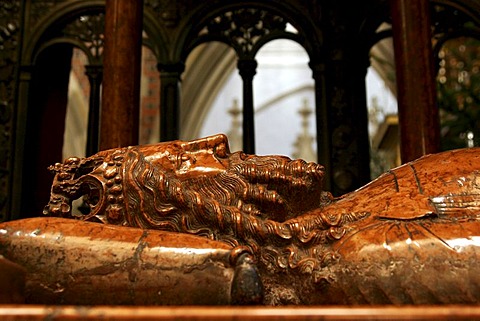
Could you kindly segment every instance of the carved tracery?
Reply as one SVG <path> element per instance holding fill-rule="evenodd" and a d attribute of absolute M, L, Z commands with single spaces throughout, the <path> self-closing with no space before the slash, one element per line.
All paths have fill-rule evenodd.
<path fill-rule="evenodd" d="M 80 16 L 63 28 L 63 33 L 66 37 L 70 37 L 83 43 L 89 51 L 91 55 L 95 60 L 93 63 L 100 63 L 104 44 L 104 31 L 105 19 L 103 13 L 98 13 L 100 14 L 84 15 Z"/>
<path fill-rule="evenodd" d="M 268 36 L 272 37 L 275 33 L 278 38 L 286 32 L 287 23 L 285 19 L 268 11 L 253 8 L 249 8 L 225 12 L 211 20 L 206 27 L 199 35 L 214 39 L 216 38 L 225 41 L 234 48 L 240 58 L 253 58 L 258 48 L 257 44 L 265 41 L 264 38 Z"/>

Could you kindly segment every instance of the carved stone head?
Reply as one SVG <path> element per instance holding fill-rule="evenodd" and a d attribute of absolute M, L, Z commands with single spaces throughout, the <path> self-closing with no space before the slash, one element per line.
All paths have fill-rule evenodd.
<path fill-rule="evenodd" d="M 83 196 L 83 202 L 89 212 L 82 218 L 88 220 L 94 218 L 108 223 L 182 230 L 177 222 L 172 226 L 172 216 L 180 211 L 191 212 L 196 208 L 209 207 L 203 211 L 205 216 L 218 216 L 214 211 L 220 211 L 225 207 L 231 207 L 235 211 L 265 219 L 280 221 L 296 216 L 319 205 L 322 197 L 323 166 L 298 160 L 293 161 L 284 156 L 263 156 L 247 155 L 241 152 L 230 153 L 226 135 L 216 135 L 192 141 L 176 141 L 151 145 L 127 147 L 102 151 L 88 158 L 69 158 L 62 164 L 58 163 L 50 167 L 55 174 L 50 201 L 43 214 L 66 217 L 72 216 L 72 201 Z"/>

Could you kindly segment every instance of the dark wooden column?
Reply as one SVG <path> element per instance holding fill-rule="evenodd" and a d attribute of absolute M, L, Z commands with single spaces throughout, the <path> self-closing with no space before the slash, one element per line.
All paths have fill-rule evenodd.
<path fill-rule="evenodd" d="M 185 68 L 184 63 L 174 63 L 170 64 L 159 64 L 158 69 L 160 73 L 160 87 L 161 98 L 160 105 L 160 141 L 169 141 L 179 139 L 180 131 L 179 127 L 180 93 L 180 89 L 181 75 Z"/>
<path fill-rule="evenodd" d="M 90 86 L 89 108 L 88 119 L 87 141 L 86 152 L 86 156 L 89 156 L 99 151 L 99 140 L 100 118 L 100 95 L 101 85 L 103 74 L 103 67 L 100 65 L 86 65 L 86 74 L 89 80 Z"/>
<path fill-rule="evenodd" d="M 104 69 L 100 137 L 100 149 L 105 149 L 138 144 L 139 132 L 140 75 L 141 65 L 141 46 L 143 6 L 143 0 L 106 0 L 105 29 L 105 43 L 103 59 Z"/>
<path fill-rule="evenodd" d="M 243 151 L 248 154 L 255 154 L 255 134 L 254 113 L 253 90 L 253 79 L 256 73 L 257 63 L 255 59 L 239 59 L 238 66 L 239 73 L 243 81 L 243 147 Z"/>
<path fill-rule="evenodd" d="M 430 1 L 422 0 L 390 0 L 391 8 L 396 69 L 396 76 L 398 92 L 398 105 L 399 113 L 402 162 L 408 162 L 426 154 L 439 151 L 439 139 L 440 135 L 438 109 L 436 101 L 436 89 L 431 38 L 430 10 L 429 5 Z"/>
<path fill-rule="evenodd" d="M 312 70 L 312 76 L 315 81 L 315 105 L 317 143 L 317 162 L 325 167 L 325 174 L 323 182 L 323 189 L 330 191 L 332 190 L 333 173 L 331 152 L 332 152 L 331 142 L 330 121 L 327 98 L 327 94 L 325 74 L 325 64 L 320 62 L 310 62 L 309 66 Z"/>

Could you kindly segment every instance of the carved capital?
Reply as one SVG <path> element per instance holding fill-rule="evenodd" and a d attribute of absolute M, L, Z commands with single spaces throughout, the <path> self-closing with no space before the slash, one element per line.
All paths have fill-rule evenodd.
<path fill-rule="evenodd" d="M 158 72 L 159 70 L 162 74 L 165 73 L 176 73 L 180 75 L 185 69 L 185 64 L 182 62 L 178 62 L 174 63 L 158 63 L 157 66 Z"/>
<path fill-rule="evenodd" d="M 85 68 L 85 73 L 90 80 L 90 81 L 94 80 L 95 81 L 102 81 L 103 73 L 103 66 L 99 65 L 86 65 Z"/>
<path fill-rule="evenodd" d="M 239 59 L 238 62 L 237 66 L 239 71 L 240 76 L 244 79 L 252 80 L 256 73 L 257 63 L 257 61 L 253 59 Z"/>

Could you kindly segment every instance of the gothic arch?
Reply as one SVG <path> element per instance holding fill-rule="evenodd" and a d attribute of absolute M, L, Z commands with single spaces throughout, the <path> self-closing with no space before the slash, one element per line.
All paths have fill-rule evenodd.
<path fill-rule="evenodd" d="M 435 40 L 434 47 L 434 56 L 436 60 L 437 68 L 439 59 L 438 55 L 441 48 L 448 40 L 464 36 L 480 39 L 480 3 L 467 0 L 460 1 L 450 0 L 435 0 L 432 2 L 441 9 L 433 10 L 433 19 L 437 19 L 434 22 L 433 36 Z"/>
<path fill-rule="evenodd" d="M 47 168 L 49 164 L 62 160 L 63 135 L 66 109 L 68 98 L 68 79 L 70 72 L 72 51 L 74 47 L 80 48 L 87 56 L 90 64 L 101 64 L 102 37 L 85 39 L 81 36 L 93 36 L 88 34 L 83 35 L 72 33 L 68 35 L 68 28 L 75 28 L 75 23 L 79 22 L 80 17 L 91 17 L 93 24 L 100 24 L 98 34 L 103 34 L 103 2 L 97 1 L 86 1 L 82 2 L 66 3 L 59 6 L 57 10 L 41 12 L 29 16 L 27 23 L 31 26 L 33 31 L 25 41 L 21 59 L 22 73 L 18 91 L 25 95 L 19 95 L 17 104 L 16 151 L 15 157 L 21 166 L 14 168 L 17 179 L 14 183 L 13 189 L 19 191 L 21 198 L 15 210 L 27 216 L 31 215 L 35 216 L 40 214 L 47 195 L 50 178 Z"/>
<path fill-rule="evenodd" d="M 222 40 L 214 37 L 198 40 L 198 37 L 202 30 L 214 19 L 227 12 L 243 9 L 252 9 L 263 10 L 271 14 L 282 18 L 287 22 L 291 24 L 298 30 L 299 38 L 295 37 L 295 41 L 299 42 L 305 49 L 311 58 L 321 50 L 317 49 L 322 46 L 322 35 L 313 30 L 319 30 L 314 26 L 315 22 L 305 18 L 305 15 L 299 11 L 297 7 L 291 5 L 286 2 L 281 2 L 270 0 L 266 1 L 244 1 L 240 4 L 236 4 L 232 3 L 228 4 L 216 3 L 211 4 L 207 2 L 197 10 L 193 10 L 191 15 L 185 18 L 185 22 L 194 22 L 193 26 L 187 23 L 181 26 L 177 40 L 173 46 L 172 57 L 179 61 L 184 61 L 194 47 L 203 42 L 213 40 Z"/>
<path fill-rule="evenodd" d="M 244 102 L 244 110 L 251 110 L 243 113 L 249 115 L 245 119 L 252 119 L 245 124 L 253 123 L 253 103 L 248 103 L 249 99 L 245 99 L 246 82 L 251 83 L 254 73 L 249 68 L 256 68 L 255 55 L 261 47 L 272 40 L 284 38 L 292 40 L 300 44 L 306 51 L 312 60 L 318 60 L 313 48 L 318 47 L 321 43 L 317 36 L 311 37 L 306 37 L 304 30 L 316 30 L 305 26 L 305 19 L 297 19 L 294 13 L 297 9 L 286 6 L 282 9 L 277 1 L 273 6 L 266 1 L 261 3 L 252 1 L 247 3 L 242 3 L 242 6 L 232 4 L 220 6 L 205 6 L 197 11 L 185 21 L 197 21 L 191 28 L 180 28 L 178 42 L 174 45 L 173 62 L 178 63 L 184 63 L 194 48 L 203 43 L 222 42 L 235 50 L 238 63 L 243 63 L 244 69 L 238 65 L 241 75 L 250 74 L 251 79 L 244 81 Z M 198 129 L 198 115 L 202 118 L 205 114 L 205 103 L 211 102 L 212 98 L 203 97 L 202 101 L 204 105 L 196 104 L 192 106 L 182 102 L 181 120 L 182 128 L 188 128 L 189 133 L 180 132 L 182 136 L 186 136 Z M 244 142 L 244 148 L 248 151 L 253 152 L 254 141 L 251 134 Z M 245 20 L 234 26 L 237 12 L 241 11 L 242 15 L 250 15 L 251 21 Z M 232 62 L 232 57 L 219 52 L 220 58 L 224 60 L 218 63 L 224 68 L 227 64 Z M 241 30 L 245 24 L 251 26 L 252 32 L 259 32 L 254 36 L 250 37 L 249 30 Z M 288 23 L 295 27 L 298 33 L 289 32 L 285 28 Z M 219 90 L 218 83 L 213 83 L 213 93 Z M 244 128 L 244 132 L 253 132 L 253 124 L 249 129 Z M 188 101 L 194 100 L 186 94 L 183 98 Z M 258 28 L 252 27 L 258 23 L 263 25 Z M 196 81 L 197 86 L 202 86 L 203 82 Z M 297 12 L 297 17 L 303 16 Z M 225 80 L 224 75 L 219 78 Z M 195 123 L 190 119 L 196 119 Z M 191 125 L 196 126 L 194 130 Z M 245 145 L 245 141 L 250 142 Z"/>
<path fill-rule="evenodd" d="M 242 57 L 253 58 L 256 52 L 264 44 L 273 39 L 285 38 L 295 40 L 305 49 L 310 58 L 310 67 L 316 83 L 316 103 L 317 131 L 322 131 L 323 139 L 318 144 L 326 147 L 322 150 L 318 149 L 324 158 L 319 161 L 325 164 L 331 153 L 330 147 L 331 131 L 336 128 L 329 128 L 327 119 L 331 119 L 330 114 L 335 113 L 328 101 L 333 99 L 336 104 L 344 105 L 343 98 L 344 92 L 335 90 L 339 93 L 338 97 L 326 98 L 326 95 L 332 95 L 327 88 L 325 75 L 335 74 L 336 60 L 341 63 L 344 58 L 337 59 L 337 47 L 325 47 L 323 43 L 324 38 L 323 29 L 318 27 L 329 22 L 325 16 L 320 15 L 320 8 L 316 6 L 317 12 L 301 13 L 301 5 L 293 8 L 280 8 L 278 1 L 274 4 L 266 1 L 261 3 L 251 1 L 241 7 L 248 11 L 249 5 L 258 10 L 265 10 L 274 15 L 278 15 L 297 29 L 298 33 L 291 37 L 282 37 L 277 34 L 265 37 L 263 42 L 258 42 L 251 52 Z M 190 30 L 182 29 L 177 45 L 174 46 L 176 53 L 171 55 L 178 61 L 184 61 L 193 48 L 202 43 L 213 40 L 220 41 L 229 44 L 228 40 L 222 39 L 222 35 L 209 37 L 205 36 L 197 37 L 210 21 L 217 19 L 227 12 L 236 11 L 239 7 L 231 3 L 223 6 L 217 5 L 205 6 L 194 11 L 198 16 L 194 15 L 185 21 L 192 20 L 199 21 Z M 194 104 L 183 104 L 181 128 L 188 128 L 189 133 L 195 130 L 191 125 L 198 124 L 190 120 L 194 118 L 198 121 L 198 116 L 202 117 L 206 111 L 202 110 L 206 105 Z M 349 189 L 351 185 L 357 184 L 366 178 L 351 178 L 348 184 L 342 184 L 345 190 Z M 366 73 L 366 67 L 368 63 L 368 51 L 365 49 L 360 75 L 364 67 L 363 78 Z M 361 113 L 361 108 L 356 108 L 353 113 Z M 328 37 L 335 38 L 337 30 Z M 359 43 L 364 39 L 353 38 Z M 202 82 L 196 82 L 196 86 L 202 86 Z M 374 33 L 377 26 L 372 30 L 367 31 Z M 363 138 L 363 133 L 355 136 Z M 335 122 L 342 123 L 343 120 L 335 120 Z M 326 6 L 331 10 L 339 9 Z M 242 52 L 238 53 L 237 48 L 237 56 L 241 56 Z M 368 173 L 360 176 L 369 177 Z M 359 102 L 362 96 L 359 91 Z M 339 43 L 341 47 L 346 45 L 343 43 Z M 195 101 L 191 98 L 183 100 Z M 334 60 L 334 65 L 328 62 Z M 182 131 L 182 137 L 187 136 Z M 345 20 L 339 23 L 347 23 Z M 348 58 L 352 62 L 352 57 Z M 373 24 L 378 23 L 374 20 Z M 232 57 L 227 58 L 231 61 Z"/>
<path fill-rule="evenodd" d="M 392 35 L 390 23 L 388 2 L 386 2 L 375 7 L 372 7 L 369 14 L 364 16 L 368 18 L 365 22 L 362 32 L 363 36 L 362 39 L 366 39 L 367 49 L 371 47 L 372 53 L 370 60 L 371 66 L 377 71 L 393 94 L 396 96 L 395 72 L 394 63 Z M 480 6 L 480 2 L 473 0 L 430 0 L 433 5 L 439 5 L 452 10 L 457 10 L 476 25 L 478 29 L 451 29 L 447 34 L 438 36 L 439 26 L 442 28 L 448 28 L 445 24 L 448 20 L 440 23 L 436 18 L 435 12 L 433 10 L 432 25 L 437 25 L 434 31 L 433 37 L 437 37 L 434 47 L 434 57 L 438 60 L 438 53 L 444 43 L 449 40 L 463 35 L 478 38 L 480 37 Z M 384 22 L 384 27 L 372 34 L 372 29 Z M 437 68 L 439 63 L 436 63 Z"/>
<path fill-rule="evenodd" d="M 480 24 L 480 2 L 473 0 L 431 0 L 433 3 L 450 7 L 461 11 L 465 14 L 469 16 L 476 21 L 477 24 Z"/>
<path fill-rule="evenodd" d="M 144 12 L 144 16 L 143 27 L 145 34 L 143 38 L 143 45 L 148 47 L 155 55 L 159 63 L 167 63 L 169 60 L 169 47 L 167 39 L 168 39 L 168 32 L 173 30 L 168 30 L 169 26 L 161 23 L 152 10 L 148 10 L 148 4 L 147 2 Z"/>
<path fill-rule="evenodd" d="M 23 65 L 29 65 L 34 63 L 36 57 L 40 51 L 46 49 L 45 42 L 51 42 L 51 44 L 59 43 L 53 41 L 56 28 L 65 26 L 76 18 L 84 15 L 104 13 L 104 0 L 87 0 L 80 2 L 66 2 L 58 7 L 59 8 L 41 18 L 39 21 L 32 26 L 34 31 L 25 45 L 21 61 Z"/>

